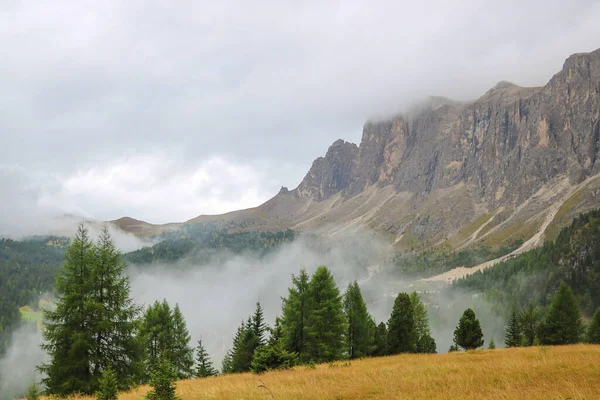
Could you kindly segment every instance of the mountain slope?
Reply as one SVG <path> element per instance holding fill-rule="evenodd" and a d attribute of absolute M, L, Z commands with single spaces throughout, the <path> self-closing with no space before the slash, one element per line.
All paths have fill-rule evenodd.
<path fill-rule="evenodd" d="M 600 49 L 590 53 L 573 54 L 565 62 L 563 68 L 542 88 L 525 88 L 506 82 L 501 82 L 475 101 L 463 103 L 436 97 L 406 113 L 383 121 L 370 121 L 365 124 L 360 146 L 338 139 L 328 150 L 325 156 L 316 160 L 299 186 L 293 190 L 283 189 L 274 197 L 259 207 L 218 216 L 201 216 L 187 222 L 213 221 L 231 230 L 279 230 L 289 228 L 332 235 L 369 227 L 388 237 L 398 250 L 418 251 L 430 248 L 459 249 L 471 246 L 497 245 L 512 241 L 522 241 L 531 247 L 554 235 L 578 213 L 599 206 L 600 180 L 591 179 L 600 172 L 598 157 L 600 134 Z"/>

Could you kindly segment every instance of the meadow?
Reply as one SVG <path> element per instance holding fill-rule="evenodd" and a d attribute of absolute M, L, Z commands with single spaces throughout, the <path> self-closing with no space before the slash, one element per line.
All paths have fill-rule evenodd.
<path fill-rule="evenodd" d="M 236 399 L 333 399 L 337 400 L 348 399 L 542 399 L 600 399 L 600 345 L 573 345 L 553 347 L 540 346 L 524 348 L 481 350 L 443 354 L 409 354 L 349 361 L 318 365 L 314 368 L 299 366 L 292 370 L 269 372 L 259 375 L 249 373 L 228 375 L 211 378 L 185 380 L 177 383 L 177 394 L 182 400 L 215 399 L 231 400 Z M 147 391 L 148 387 L 140 387 L 128 393 L 121 393 L 119 400 L 140 400 Z M 92 396 L 79 399 L 92 400 Z"/>

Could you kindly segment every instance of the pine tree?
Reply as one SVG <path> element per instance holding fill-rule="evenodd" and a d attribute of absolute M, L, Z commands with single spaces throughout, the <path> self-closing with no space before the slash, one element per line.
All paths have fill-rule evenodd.
<path fill-rule="evenodd" d="M 191 337 L 187 328 L 185 320 L 181 312 L 178 304 L 176 304 L 173 310 L 173 337 L 175 346 L 173 350 L 173 357 L 174 361 L 172 363 L 176 370 L 178 379 L 185 379 L 193 376 L 193 369 L 194 363 L 193 354 L 193 350 L 190 346 Z"/>
<path fill-rule="evenodd" d="M 40 398 L 40 392 L 38 387 L 36 383 L 34 381 L 28 388 L 28 390 L 26 396 L 26 400 L 39 400 Z"/>
<path fill-rule="evenodd" d="M 325 362 L 340 359 L 344 351 L 344 342 L 343 337 L 346 327 L 341 295 L 329 270 L 324 266 L 320 266 L 310 280 L 308 292 L 309 311 L 306 326 L 306 338 L 307 358 L 316 362 Z"/>
<path fill-rule="evenodd" d="M 345 337 L 348 348 L 348 354 L 351 359 L 363 357 L 372 353 L 374 349 L 374 330 L 372 329 L 373 321 L 368 311 L 357 282 L 349 284 L 348 288 L 345 294 L 343 303 L 344 311 L 347 321 L 347 328 L 345 333 Z"/>
<path fill-rule="evenodd" d="M 396 298 L 394 304 L 390 318 L 388 322 L 388 350 L 389 354 L 395 354 L 416 351 L 417 338 L 416 336 L 413 310 L 409 295 L 405 293 L 399 293 Z"/>
<path fill-rule="evenodd" d="M 553 298 L 548 310 L 545 321 L 542 342 L 547 345 L 554 345 L 571 344 L 579 342 L 582 329 L 582 324 L 579 306 L 575 297 L 570 287 L 566 283 L 561 282 L 559 289 Z"/>
<path fill-rule="evenodd" d="M 252 363 L 252 358 L 258 342 L 252 327 L 252 322 L 251 318 L 246 321 L 242 321 L 242 323 L 238 329 L 234 338 L 233 347 L 231 354 L 231 372 L 237 373 L 249 371 Z"/>
<path fill-rule="evenodd" d="M 232 354 L 231 350 L 228 350 L 225 355 L 222 362 L 221 370 L 222 374 L 228 374 L 233 373 L 232 368 Z"/>
<path fill-rule="evenodd" d="M 468 308 L 465 311 L 459 321 L 459 324 L 454 332 L 454 343 L 459 346 L 467 350 L 471 349 L 475 349 L 484 345 L 483 333 L 481 329 L 480 323 L 472 309 Z"/>
<path fill-rule="evenodd" d="M 262 308 L 260 302 L 257 302 L 255 312 L 252 318 L 252 329 L 257 340 L 258 347 L 265 344 L 265 339 L 264 334 L 266 329 L 266 325 L 264 321 L 263 309 Z"/>
<path fill-rule="evenodd" d="M 216 376 L 217 372 L 214 368 L 210 359 L 210 358 L 203 345 L 201 340 L 202 339 L 198 340 L 198 345 L 196 349 L 197 356 L 196 359 L 196 371 L 195 376 L 201 378 L 212 376 Z"/>
<path fill-rule="evenodd" d="M 496 349 L 494 338 L 492 337 L 489 343 L 488 348 L 489 349 Z"/>
<path fill-rule="evenodd" d="M 600 344 L 600 306 L 595 312 L 592 319 L 587 331 L 587 339 L 589 343 L 596 344 Z"/>
<path fill-rule="evenodd" d="M 117 400 L 118 394 L 118 387 L 117 376 L 112 367 L 109 366 L 103 370 L 101 377 L 99 381 L 99 387 L 96 396 L 96 400 Z"/>
<path fill-rule="evenodd" d="M 410 299 L 415 323 L 415 334 L 417 339 L 416 346 L 416 353 L 436 353 L 436 345 L 435 341 L 431 335 L 431 330 L 429 326 L 428 314 L 425 306 L 416 292 L 412 292 L 410 295 Z"/>
<path fill-rule="evenodd" d="M 539 322 L 540 313 L 538 308 L 531 304 L 522 311 L 519 319 L 522 336 L 522 346 L 532 346 L 535 340 Z"/>
<path fill-rule="evenodd" d="M 148 384 L 152 387 L 152 390 L 146 394 L 146 400 L 179 400 L 175 393 L 176 388 L 174 383 L 177 376 L 177 372 L 167 359 L 162 358 L 157 361 L 153 371 L 151 371 L 151 377 Z"/>
<path fill-rule="evenodd" d="M 288 295 L 287 299 L 283 299 L 282 316 L 281 324 L 282 330 L 282 338 L 285 349 L 291 352 L 297 353 L 302 360 L 307 361 L 306 356 L 306 325 L 309 314 L 307 296 L 308 298 L 309 280 L 309 276 L 305 270 L 301 270 L 299 276 L 292 275 L 292 287 L 288 289 Z"/>
<path fill-rule="evenodd" d="M 130 297 L 129 281 L 124 274 L 125 265 L 120 261 L 120 254 L 116 249 L 105 226 L 96 245 L 93 244 L 83 223 L 67 251 L 64 265 L 57 278 L 56 289 L 58 296 L 54 310 L 45 310 L 45 327 L 43 334 L 45 341 L 42 347 L 49 355 L 50 361 L 38 367 L 47 376 L 42 380 L 48 394 L 63 396 L 74 393 L 93 394 L 98 387 L 101 371 L 110 364 L 116 372 L 119 387 L 126 389 L 135 382 L 139 374 L 141 350 L 136 339 L 136 320 L 139 310 Z"/>
<path fill-rule="evenodd" d="M 375 348 L 372 354 L 374 356 L 383 356 L 388 354 L 388 333 L 386 324 L 382 321 L 377 327 L 375 333 Z"/>
<path fill-rule="evenodd" d="M 505 342 L 506 347 L 517 347 L 521 345 L 522 338 L 521 335 L 521 327 L 519 323 L 519 319 L 516 310 L 513 310 L 509 323 L 505 331 L 505 339 L 504 344 Z"/>

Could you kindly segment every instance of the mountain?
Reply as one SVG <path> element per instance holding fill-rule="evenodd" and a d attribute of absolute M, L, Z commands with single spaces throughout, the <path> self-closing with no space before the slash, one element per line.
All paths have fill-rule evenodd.
<path fill-rule="evenodd" d="M 406 112 L 388 119 L 366 122 L 359 145 L 340 140 L 333 143 L 324 156 L 316 159 L 300 185 L 291 191 L 283 187 L 277 195 L 258 207 L 217 216 L 200 216 L 185 223 L 212 221 L 232 231 L 272 231 L 290 228 L 329 235 L 369 228 L 388 238 L 397 250 L 409 252 L 436 248 L 459 250 L 475 246 L 497 246 L 507 243 L 523 243 L 521 251 L 541 244 L 545 238 L 555 238 L 560 227 L 567 226 L 576 214 L 600 206 L 600 164 L 597 160 L 600 147 L 600 49 L 590 53 L 574 54 L 565 61 L 563 68 L 542 87 L 524 88 L 508 82 L 500 82 L 477 100 L 463 103 L 435 96 Z M 145 234 L 178 228 L 176 224 L 157 226 L 141 222 L 126 223 L 120 227 L 131 232 Z"/>

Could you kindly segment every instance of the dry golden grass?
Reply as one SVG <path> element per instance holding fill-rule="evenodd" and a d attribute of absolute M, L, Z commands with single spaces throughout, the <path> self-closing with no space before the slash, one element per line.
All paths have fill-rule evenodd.
<path fill-rule="evenodd" d="M 343 366 L 343 361 L 333 368 L 326 364 L 313 369 L 298 366 L 295 370 L 266 373 L 262 375 L 240 374 L 204 379 L 188 380 L 179 382 L 177 392 L 182 400 L 211 399 L 408 399 L 590 399 L 600 399 L 600 346 L 586 345 L 557 347 L 539 347 L 477 351 L 434 355 L 405 355 L 352 361 L 350 366 Z M 131 392 L 121 394 L 119 400 L 140 400 L 148 388 L 139 388 Z M 263 383 L 268 389 L 260 387 Z"/>

